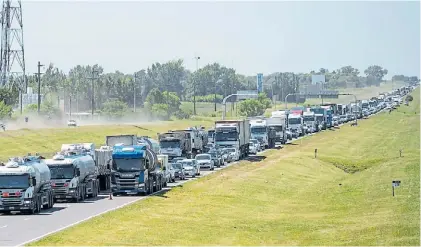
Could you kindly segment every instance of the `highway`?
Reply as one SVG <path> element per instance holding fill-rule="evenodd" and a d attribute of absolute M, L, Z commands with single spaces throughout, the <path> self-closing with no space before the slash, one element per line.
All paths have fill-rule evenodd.
<path fill-rule="evenodd" d="M 52 209 L 48 210 L 42 210 L 38 215 L 0 215 L 0 246 L 21 246 L 40 239 L 46 236 L 77 224 L 110 211 L 126 206 L 137 201 L 143 200 L 150 196 L 132 196 L 114 197 L 111 201 L 108 195 L 103 194 L 94 199 L 88 199 L 80 203 L 56 203 Z M 170 183 L 164 190 L 170 190 L 171 188 L 210 174 L 238 163 L 237 161 L 226 165 L 221 168 L 217 168 L 213 171 L 201 171 L 201 176 L 194 178 L 189 178 L 183 181 L 178 180 L 174 183 Z M 300 137 L 289 142 L 289 143 L 297 141 L 304 137 Z M 266 150 L 257 154 L 262 156 Z M 149 195 L 159 194 L 160 192 Z M 337 128 L 344 124 L 340 124 Z"/>
<path fill-rule="evenodd" d="M 35 241 L 55 232 L 59 231 L 110 211 L 123 207 L 140 200 L 146 199 L 149 196 L 117 196 L 110 200 L 108 195 L 104 194 L 95 199 L 88 199 L 80 203 L 56 203 L 52 209 L 46 210 L 42 210 L 38 215 L 23 215 L 19 214 L 11 215 L 0 215 L 0 246 L 22 246 L 31 242 Z M 239 162 L 232 162 L 220 168 L 217 168 L 213 171 L 207 171 L 201 170 L 201 176 L 194 178 L 189 178 L 183 181 L 176 180 L 176 182 L 168 184 L 168 188 L 165 188 L 164 191 L 188 182 L 215 172 L 238 163 Z M 265 152 L 263 150 L 259 155 Z M 154 193 L 159 194 L 160 192 Z"/>

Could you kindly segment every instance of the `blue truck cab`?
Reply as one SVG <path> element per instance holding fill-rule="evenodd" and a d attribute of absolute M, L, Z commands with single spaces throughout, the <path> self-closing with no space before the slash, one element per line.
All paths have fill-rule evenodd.
<path fill-rule="evenodd" d="M 157 155 L 145 144 L 130 145 L 128 146 L 117 144 L 113 147 L 111 171 L 111 190 L 114 195 L 135 195 L 142 194 L 146 195 L 160 190 L 164 187 L 165 183 L 164 177 L 162 171 L 159 169 Z"/>
<path fill-rule="evenodd" d="M 145 165 L 146 161 L 146 145 L 138 145 L 126 146 L 117 144 L 113 148 L 112 156 L 111 175 L 111 188 L 113 195 L 122 194 L 132 194 L 147 193 L 147 186 L 145 186 L 145 180 L 147 180 L 147 174 L 148 172 Z"/>
<path fill-rule="evenodd" d="M 311 110 L 310 111 L 315 113 L 316 117 L 316 119 L 317 123 L 322 125 L 322 130 L 326 130 L 328 121 L 328 116 L 327 111 L 325 108 L 321 107 L 313 107 L 309 109 Z"/>

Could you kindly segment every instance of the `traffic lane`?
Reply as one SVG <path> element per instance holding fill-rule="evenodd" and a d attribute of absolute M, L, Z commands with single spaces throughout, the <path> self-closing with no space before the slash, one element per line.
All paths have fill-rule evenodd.
<path fill-rule="evenodd" d="M 144 199 L 149 196 L 120 196 L 112 197 L 112 200 L 109 199 L 109 195 L 101 195 L 98 200 L 93 199 L 89 199 L 83 202 L 77 203 L 59 203 L 55 204 L 53 209 L 43 211 L 37 215 L 14 215 L 0 216 L 0 227 L 4 226 L 4 228 L 0 228 L 0 246 L 21 246 L 42 238 L 48 235 L 59 231 L 105 213 Z M 201 175 L 194 178 L 188 178 L 182 181 L 178 180 L 174 183 L 170 183 L 164 190 L 170 190 L 171 188 L 179 186 L 185 183 L 208 175 L 235 164 L 236 162 L 232 162 L 220 168 L 216 168 L 212 171 L 201 170 Z M 161 193 L 157 191 L 155 194 Z"/>
<path fill-rule="evenodd" d="M 36 215 L 6 215 L 0 216 L 0 226 L 3 226 L 0 231 L 0 245 L 4 246 L 5 245 L 13 246 L 18 244 L 44 235 L 45 234 L 67 226 L 67 227 L 95 215 L 106 212 L 122 206 L 140 199 L 135 197 L 128 197 L 114 198 L 110 201 L 106 195 L 101 195 L 100 198 L 88 200 L 78 203 L 58 203 L 54 205 L 54 208 L 48 210 L 44 210 L 40 213 Z"/>

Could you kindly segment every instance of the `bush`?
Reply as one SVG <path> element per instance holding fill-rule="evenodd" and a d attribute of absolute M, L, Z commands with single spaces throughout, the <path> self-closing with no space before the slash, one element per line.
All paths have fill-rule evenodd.
<path fill-rule="evenodd" d="M 210 94 L 208 95 L 200 96 L 196 96 L 196 102 L 211 102 L 211 103 L 215 102 L 215 96 L 214 94 Z M 223 96 L 217 94 L 216 97 L 216 101 L 217 103 L 221 103 L 223 99 Z"/>
<path fill-rule="evenodd" d="M 128 110 L 128 105 L 124 102 L 117 100 L 111 100 L 113 101 L 109 101 L 103 104 L 102 110 L 100 112 L 104 115 L 114 119 L 123 117 L 127 112 Z"/>
<path fill-rule="evenodd" d="M 1 121 L 3 119 L 10 118 L 12 114 L 13 109 L 12 108 L 12 107 L 6 104 L 5 103 L 4 101 L 0 101 L 0 117 Z"/>

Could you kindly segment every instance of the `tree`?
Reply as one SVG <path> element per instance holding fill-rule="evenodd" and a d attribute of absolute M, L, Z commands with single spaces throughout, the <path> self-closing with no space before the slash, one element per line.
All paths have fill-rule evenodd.
<path fill-rule="evenodd" d="M 117 100 L 113 100 L 103 104 L 102 113 L 107 116 L 114 119 L 123 117 L 128 110 L 128 105 L 124 102 Z"/>
<path fill-rule="evenodd" d="M 264 109 L 270 108 L 271 106 L 271 101 L 267 96 L 265 93 L 260 93 L 257 100 L 264 106 Z"/>
<path fill-rule="evenodd" d="M 6 104 L 5 103 L 4 101 L 0 101 L 0 119 L 2 120 L 8 118 L 10 118 L 12 114 L 12 110 L 13 111 L 11 106 Z"/>
<path fill-rule="evenodd" d="M 240 115 L 248 117 L 259 116 L 263 114 L 266 108 L 265 107 L 259 100 L 255 99 L 246 99 L 239 104 L 239 111 Z"/>
<path fill-rule="evenodd" d="M 371 85 L 375 85 L 379 86 L 384 76 L 387 75 L 388 71 L 388 70 L 381 67 L 382 66 L 375 65 L 371 65 L 373 66 L 369 66 L 364 72 L 367 76 L 367 82 Z"/>

